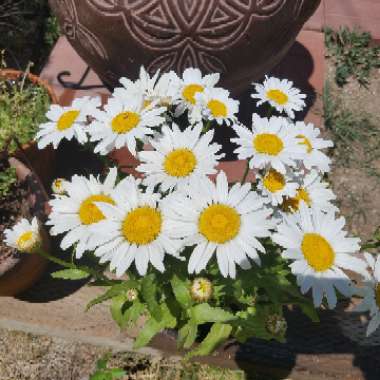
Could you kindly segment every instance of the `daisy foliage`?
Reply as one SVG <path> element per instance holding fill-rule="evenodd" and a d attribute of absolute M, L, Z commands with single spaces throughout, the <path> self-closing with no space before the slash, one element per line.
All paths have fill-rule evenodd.
<path fill-rule="evenodd" d="M 251 337 L 284 341 L 287 323 L 283 313 L 285 304 L 297 306 L 314 321 L 318 320 L 317 308 L 334 308 L 341 300 L 359 292 L 364 299 L 359 309 L 370 313 L 369 334 L 380 325 L 380 263 L 367 253 L 365 262 L 361 257 L 359 239 L 349 236 L 344 229 L 345 221 L 334 202 L 336 197 L 327 183 L 331 162 L 325 150 L 333 145 L 314 125 L 294 120 L 296 113 L 304 108 L 306 97 L 290 81 L 267 77 L 263 84 L 255 84 L 255 93 L 251 96 L 260 104 L 269 103 L 267 116 L 252 104 L 252 124 L 246 127 L 238 120 L 239 102 L 231 97 L 228 90 L 218 86 L 220 77 L 218 73 L 204 74 L 197 68 L 188 68 L 180 76 L 173 72 L 152 74 L 142 67 L 136 78 L 120 78 L 121 84 L 104 104 L 88 97 L 77 99 L 68 107 L 52 106 L 36 137 L 40 149 L 51 143 L 56 148 L 63 139 L 75 139 L 94 155 L 100 155 L 104 166 L 98 175 L 74 175 L 69 179 L 57 178 L 52 185 L 53 192 L 47 223 L 50 234 L 60 239 L 61 252 L 54 256 L 41 249 L 38 221 L 21 220 L 14 228 L 5 231 L 6 243 L 16 250 L 42 254 L 64 267 L 53 276 L 68 279 L 86 278 L 94 284 L 106 288 L 105 293 L 89 303 L 88 308 L 107 299 L 111 302 L 112 315 L 121 328 L 137 323 L 146 323 L 134 342 L 136 347 L 145 346 L 160 330 L 178 328 L 178 345 L 189 351 L 206 326 L 209 332 L 196 348 L 188 352 L 187 356 L 210 354 L 220 343 L 232 337 L 242 342 Z M 230 144 L 246 168 L 241 180 L 232 182 L 230 172 L 223 171 L 226 144 Z M 117 160 L 108 165 L 107 156 L 117 149 L 119 155 L 132 153 L 137 161 L 127 174 Z M 233 134 L 229 142 L 225 136 Z"/>

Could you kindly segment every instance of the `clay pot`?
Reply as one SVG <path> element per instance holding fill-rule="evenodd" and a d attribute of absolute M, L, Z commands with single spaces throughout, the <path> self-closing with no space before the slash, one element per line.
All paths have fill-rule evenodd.
<path fill-rule="evenodd" d="M 20 149 L 13 154 L 16 157 L 27 164 L 32 166 L 35 172 L 42 180 L 45 186 L 50 186 L 54 174 L 55 166 L 55 151 L 50 144 L 47 148 L 41 150 L 37 148 L 37 143 L 33 141 L 22 145 L 22 149 Z M 52 104 L 58 104 L 58 99 L 54 91 L 50 85 L 37 76 L 32 74 L 27 74 L 27 77 L 32 83 L 45 89 L 49 96 Z M 0 72 L 0 79 L 16 80 L 23 76 L 24 72 L 18 70 L 8 69 L 2 69 Z"/>
<path fill-rule="evenodd" d="M 293 43 L 302 26 L 317 8 L 321 0 L 149 0 L 119 1 L 111 0 L 48 0 L 59 20 L 62 31 L 79 54 L 110 88 L 118 86 L 118 80 L 122 75 L 135 79 L 142 64 L 152 73 L 159 68 L 165 71 L 172 69 L 181 74 L 186 67 L 198 67 L 204 72 L 222 72 L 222 85 L 237 94 L 247 88 L 253 80 L 259 79 L 272 68 L 279 63 Z"/>
<path fill-rule="evenodd" d="M 10 256 L 1 261 L 0 266 L 0 296 L 15 296 L 30 288 L 43 274 L 48 264 L 46 259 L 36 254 L 24 253 L 15 258 Z M 41 222 L 44 221 L 46 215 L 45 210 L 45 204 L 47 197 L 45 190 L 34 174 L 20 161 L 14 158 L 10 158 L 10 165 L 14 167 L 19 181 L 26 182 L 28 190 L 28 195 L 26 201 L 26 209 L 23 216 L 30 218 L 36 215 Z M 48 235 L 41 224 L 41 234 L 43 241 L 43 248 L 48 251 L 50 248 L 50 241 Z"/>

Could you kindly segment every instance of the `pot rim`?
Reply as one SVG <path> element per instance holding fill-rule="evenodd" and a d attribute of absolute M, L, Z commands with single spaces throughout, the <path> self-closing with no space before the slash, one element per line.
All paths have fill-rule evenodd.
<path fill-rule="evenodd" d="M 59 102 L 58 98 L 52 86 L 45 80 L 41 79 L 41 77 L 35 74 L 27 73 L 26 77 L 34 84 L 44 88 L 48 94 L 52 104 L 58 104 Z M 14 81 L 26 73 L 22 71 L 14 69 L 0 69 L 0 78 L 6 78 Z M 36 145 L 36 142 L 33 140 L 23 144 L 22 145 L 23 150 L 27 150 L 27 149 Z"/>

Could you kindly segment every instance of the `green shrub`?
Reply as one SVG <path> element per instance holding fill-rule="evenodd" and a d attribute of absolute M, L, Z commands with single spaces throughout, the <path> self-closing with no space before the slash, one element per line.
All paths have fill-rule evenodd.
<path fill-rule="evenodd" d="M 8 154 L 12 154 L 17 148 L 17 143 L 24 144 L 32 140 L 39 126 L 45 119 L 45 115 L 50 103 L 50 99 L 48 94 L 44 88 L 35 85 L 29 82 L 27 77 L 14 81 L 0 79 L 0 151 L 6 151 L 5 158 Z M 0 175 L 0 195 L 5 196 L 9 191 L 16 178 L 14 169 L 8 168 L 2 168 Z"/>
<path fill-rule="evenodd" d="M 325 28 L 325 41 L 329 54 L 335 59 L 336 69 L 335 81 L 341 87 L 346 84 L 349 77 L 353 77 L 362 85 L 368 85 L 370 73 L 373 68 L 380 67 L 380 47 L 370 47 L 371 37 L 370 33 L 353 30 L 344 27 L 335 32 L 329 28 Z"/>

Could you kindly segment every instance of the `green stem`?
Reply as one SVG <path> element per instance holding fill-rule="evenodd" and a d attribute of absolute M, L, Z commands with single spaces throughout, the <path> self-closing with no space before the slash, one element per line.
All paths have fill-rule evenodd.
<path fill-rule="evenodd" d="M 245 183 L 249 172 L 249 160 L 247 160 L 245 171 L 241 182 L 243 184 Z"/>
<path fill-rule="evenodd" d="M 67 262 L 63 260 L 51 255 L 40 249 L 40 250 L 37 251 L 37 254 L 57 264 L 69 269 L 78 269 L 88 273 L 90 275 L 94 278 L 98 280 L 100 280 L 112 285 L 112 281 L 102 274 L 91 268 L 86 266 L 78 266 L 73 263 Z"/>
<path fill-rule="evenodd" d="M 273 108 L 270 104 L 269 107 L 269 108 L 267 116 L 268 120 L 272 115 L 274 110 L 274 106 Z"/>
<path fill-rule="evenodd" d="M 202 131 L 202 133 L 205 133 L 203 134 L 207 133 L 211 126 L 211 120 L 208 120 Z"/>

